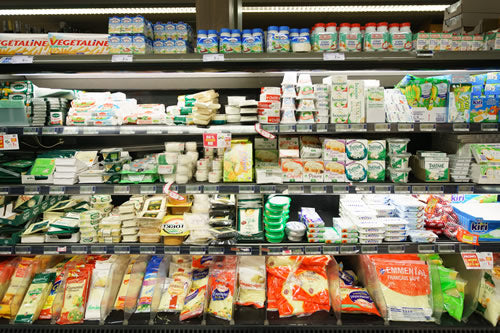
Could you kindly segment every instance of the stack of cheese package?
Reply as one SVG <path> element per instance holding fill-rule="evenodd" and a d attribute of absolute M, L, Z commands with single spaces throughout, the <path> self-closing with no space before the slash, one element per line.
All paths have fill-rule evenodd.
<path fill-rule="evenodd" d="M 208 125 L 216 115 L 217 111 L 221 106 L 218 102 L 219 94 L 212 90 L 205 91 L 190 95 L 183 95 L 178 97 L 178 106 L 182 108 L 185 107 L 192 107 L 193 121 L 195 125 Z"/>

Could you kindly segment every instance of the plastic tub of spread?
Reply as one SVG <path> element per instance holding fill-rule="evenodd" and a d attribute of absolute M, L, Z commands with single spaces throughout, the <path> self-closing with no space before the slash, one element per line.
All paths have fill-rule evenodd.
<path fill-rule="evenodd" d="M 402 237 L 407 235 L 407 230 L 405 229 L 403 230 L 386 230 L 384 234 L 386 236 L 397 236 Z"/>
<path fill-rule="evenodd" d="M 411 139 L 403 138 L 388 138 L 387 141 L 388 147 L 387 152 L 390 154 L 397 154 L 406 153 L 407 151 L 407 146 L 410 140 Z"/>
<path fill-rule="evenodd" d="M 269 225 L 265 225 L 265 229 L 267 233 L 283 233 L 285 226 L 282 224 L 278 226 L 277 225 L 273 226 Z"/>
<path fill-rule="evenodd" d="M 407 183 L 408 181 L 409 172 L 412 170 L 409 168 L 395 169 L 390 167 L 388 168 L 389 172 L 390 180 L 395 183 Z"/>
<path fill-rule="evenodd" d="M 303 236 L 294 236 L 290 234 L 287 234 L 287 237 L 289 241 L 296 242 L 301 242 L 303 240 Z"/>
<path fill-rule="evenodd" d="M 271 243 L 278 243 L 282 241 L 284 237 L 284 233 L 276 234 L 267 234 L 267 232 L 265 236 L 267 240 L 267 241 Z"/>
<path fill-rule="evenodd" d="M 389 157 L 389 166 L 396 169 L 403 169 L 408 168 L 409 164 L 409 160 L 412 154 L 408 153 L 401 153 L 399 154 L 390 154 Z"/>
<path fill-rule="evenodd" d="M 284 216 L 283 214 L 277 215 L 264 214 L 264 217 L 267 221 L 272 222 L 277 222 L 282 220 Z"/>
<path fill-rule="evenodd" d="M 267 203 L 268 203 L 271 208 L 276 209 L 284 209 L 284 207 L 290 206 L 291 198 L 284 196 L 274 196 L 269 198 Z"/>
<path fill-rule="evenodd" d="M 427 230 L 412 230 L 408 231 L 408 237 L 409 235 L 411 241 L 413 242 L 422 243 L 433 243 L 437 240 L 438 236 L 431 231 Z"/>
<path fill-rule="evenodd" d="M 267 202 L 265 205 L 265 210 L 266 214 L 267 212 L 272 215 L 278 215 L 282 214 L 285 210 L 284 207 L 276 208 L 274 206 L 270 206 L 269 202 L 268 204 Z"/>
<path fill-rule="evenodd" d="M 99 152 L 102 154 L 104 163 L 105 162 L 110 162 L 119 161 L 121 156 L 122 148 L 109 148 L 107 149 L 103 149 Z"/>

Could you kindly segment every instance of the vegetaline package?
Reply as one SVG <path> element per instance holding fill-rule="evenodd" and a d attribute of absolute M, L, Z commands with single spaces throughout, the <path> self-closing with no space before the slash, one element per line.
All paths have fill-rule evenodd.
<path fill-rule="evenodd" d="M 209 303 L 207 311 L 210 314 L 218 318 L 224 319 L 229 321 L 233 320 L 233 302 L 235 294 L 237 275 L 237 256 L 220 256 L 222 257 L 217 257 L 210 274 L 208 285 L 209 287 Z"/>
<path fill-rule="evenodd" d="M 266 300 L 266 275 L 265 256 L 249 256 L 247 257 L 241 257 L 239 261 L 238 270 L 238 275 L 239 293 L 237 299 L 236 304 L 242 306 L 253 306 L 257 308 L 263 308 Z"/>
<path fill-rule="evenodd" d="M 406 260 L 397 256 L 389 256 L 369 256 L 377 276 L 378 288 L 382 294 L 387 308 L 387 319 L 390 321 L 434 321 L 433 314 L 430 275 L 429 266 L 424 261 L 416 260 Z"/>
<path fill-rule="evenodd" d="M 52 288 L 52 285 L 56 277 L 56 274 L 53 270 L 48 272 L 40 273 L 36 274 L 25 296 L 14 321 L 16 323 L 32 324 L 36 320 L 37 320 L 41 310 Z"/>

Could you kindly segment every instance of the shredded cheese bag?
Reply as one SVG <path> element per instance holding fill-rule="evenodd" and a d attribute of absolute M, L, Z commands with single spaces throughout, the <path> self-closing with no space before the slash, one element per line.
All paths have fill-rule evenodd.
<path fill-rule="evenodd" d="M 208 309 L 208 313 L 209 313 L 216 317 L 227 320 L 231 320 L 233 317 L 233 306 L 234 292 L 236 281 L 236 266 L 235 262 L 232 262 L 230 258 L 223 259 L 223 265 L 221 265 L 212 271 L 209 279 L 210 293 L 210 301 Z"/>
<path fill-rule="evenodd" d="M 207 290 L 207 286 L 202 286 L 202 287 L 191 292 L 186 296 L 183 308 L 180 314 L 180 321 L 182 321 L 200 316 L 203 312 L 205 307 L 206 294 Z"/>
<path fill-rule="evenodd" d="M 86 267 L 74 269 L 69 271 L 65 287 L 63 303 L 60 316 L 56 323 L 61 325 L 68 324 L 74 324 L 83 323 L 85 311 L 85 306 L 87 302 L 88 290 L 91 274 L 91 268 L 87 266 Z"/>
<path fill-rule="evenodd" d="M 347 313 L 353 313 L 374 314 L 380 316 L 380 315 L 369 293 L 365 288 L 357 287 L 340 287 L 341 299 L 341 311 Z"/>
<path fill-rule="evenodd" d="M 433 321 L 432 315 L 433 311 L 431 304 L 431 291 L 428 265 L 422 261 L 412 260 L 400 261 L 402 260 L 380 259 L 374 256 L 370 256 L 376 270 L 380 287 L 387 306 L 388 319 L 392 321 Z"/>
<path fill-rule="evenodd" d="M 243 306 L 253 306 L 257 308 L 263 308 L 266 300 L 265 290 L 266 284 L 265 256 L 255 257 L 251 256 L 240 258 L 238 269 L 239 293 L 236 304 Z"/>

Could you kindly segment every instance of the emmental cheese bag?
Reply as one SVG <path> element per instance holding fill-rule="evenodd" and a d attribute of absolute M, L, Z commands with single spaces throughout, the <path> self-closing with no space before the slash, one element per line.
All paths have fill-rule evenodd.
<path fill-rule="evenodd" d="M 236 304 L 243 306 L 253 306 L 257 308 L 263 308 L 266 300 L 266 281 L 265 256 L 249 256 L 247 257 L 241 257 L 239 262 L 238 269 L 239 292 Z"/>
<path fill-rule="evenodd" d="M 21 306 L 15 318 L 15 323 L 19 323 L 30 324 L 37 320 L 40 313 L 51 290 L 56 277 L 56 271 L 46 272 L 36 274 L 25 296 Z"/>
<path fill-rule="evenodd" d="M 423 261 L 415 260 L 393 259 L 389 257 L 377 258 L 377 256 L 370 256 L 377 275 L 379 288 L 387 306 L 388 321 L 420 321 L 425 322 L 434 321 L 432 314 L 433 314 L 429 266 Z"/>

